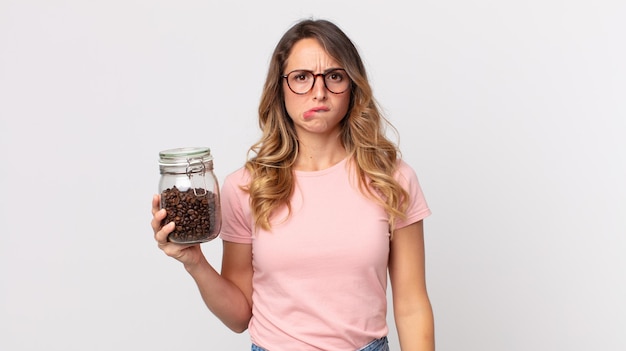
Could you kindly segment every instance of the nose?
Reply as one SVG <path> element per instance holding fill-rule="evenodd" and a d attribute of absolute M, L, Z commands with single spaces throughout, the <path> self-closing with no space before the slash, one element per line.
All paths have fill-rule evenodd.
<path fill-rule="evenodd" d="M 324 99 L 327 95 L 327 91 L 324 80 L 325 78 L 323 74 L 317 74 L 315 75 L 314 76 L 314 81 L 312 91 L 313 89 L 314 98 L 319 99 Z"/>

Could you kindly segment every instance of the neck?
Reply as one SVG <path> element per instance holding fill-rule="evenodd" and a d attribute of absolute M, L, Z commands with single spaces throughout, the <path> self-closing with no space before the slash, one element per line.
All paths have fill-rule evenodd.
<path fill-rule="evenodd" d="M 343 160 L 348 155 L 338 136 L 331 138 L 300 139 L 298 144 L 299 150 L 294 169 L 304 171 L 316 171 L 328 168 Z"/>

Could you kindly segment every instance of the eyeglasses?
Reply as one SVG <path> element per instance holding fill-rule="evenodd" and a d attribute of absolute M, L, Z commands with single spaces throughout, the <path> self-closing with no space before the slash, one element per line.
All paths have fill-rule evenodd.
<path fill-rule="evenodd" d="M 320 73 L 316 74 L 311 71 L 305 70 L 295 70 L 281 77 L 286 79 L 289 89 L 296 94 L 301 95 L 308 93 L 314 86 L 318 76 L 322 76 L 324 84 L 327 90 L 335 94 L 342 94 L 350 88 L 351 81 L 344 69 L 333 69 L 324 73 Z"/>

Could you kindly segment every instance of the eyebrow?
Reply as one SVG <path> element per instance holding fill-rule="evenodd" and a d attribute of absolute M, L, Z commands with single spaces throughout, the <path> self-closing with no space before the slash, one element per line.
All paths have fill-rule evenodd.
<path fill-rule="evenodd" d="M 329 72 L 336 70 L 344 70 L 345 72 L 345 69 L 340 67 L 332 67 L 323 71 L 322 74 L 326 74 Z M 318 74 L 314 72 L 314 71 L 306 69 L 295 69 L 285 73 L 288 74 L 292 72 L 301 71 L 310 72 L 314 74 Z"/>

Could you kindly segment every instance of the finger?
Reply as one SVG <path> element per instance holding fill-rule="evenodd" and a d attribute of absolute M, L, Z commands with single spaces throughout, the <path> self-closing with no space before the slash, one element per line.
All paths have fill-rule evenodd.
<path fill-rule="evenodd" d="M 155 232 L 155 240 L 160 244 L 166 244 L 168 235 L 173 231 L 175 227 L 175 223 L 174 222 L 170 222 L 165 225 L 159 230 Z"/>
<path fill-rule="evenodd" d="M 153 213 L 153 218 L 159 221 L 163 220 L 167 216 L 167 212 L 166 209 L 159 209 Z"/>
<path fill-rule="evenodd" d="M 152 228 L 155 233 L 159 230 L 161 229 L 162 223 L 165 218 L 166 218 L 167 214 L 166 209 L 162 209 L 157 211 L 153 214 L 153 217 L 151 223 Z"/>
<path fill-rule="evenodd" d="M 154 194 L 152 200 L 152 215 L 153 215 L 160 210 L 160 194 Z"/>

